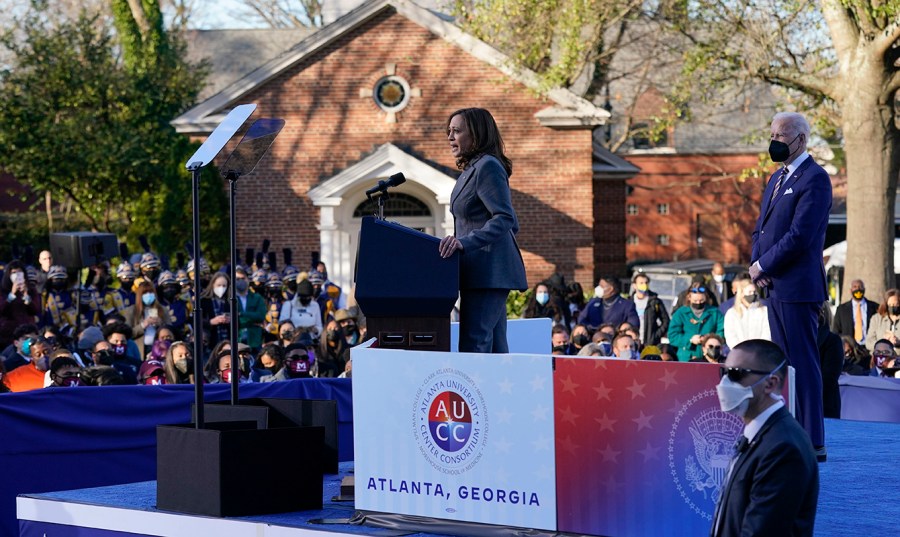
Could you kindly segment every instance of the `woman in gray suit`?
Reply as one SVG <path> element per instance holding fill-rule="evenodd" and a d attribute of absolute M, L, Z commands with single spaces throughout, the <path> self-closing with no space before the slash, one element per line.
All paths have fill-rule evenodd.
<path fill-rule="evenodd" d="M 455 222 L 454 235 L 443 238 L 439 246 L 440 256 L 448 259 L 455 251 L 460 251 L 460 352 L 508 353 L 506 334 L 506 299 L 511 289 L 526 290 L 527 286 L 524 265 L 515 237 L 519 227 L 515 211 L 512 206 L 509 182 L 512 166 L 510 159 L 505 156 L 503 142 L 495 121 L 488 111 L 480 108 L 465 108 L 450 114 L 447 129 L 448 140 L 458 168 L 463 170 L 452 193 L 450 206 Z"/>

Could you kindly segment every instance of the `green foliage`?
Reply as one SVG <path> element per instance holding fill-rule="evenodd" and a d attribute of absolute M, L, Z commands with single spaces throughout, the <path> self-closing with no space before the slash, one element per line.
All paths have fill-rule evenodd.
<path fill-rule="evenodd" d="M 528 290 L 523 292 L 514 290 L 509 293 L 506 304 L 507 314 L 507 318 L 514 319 L 519 319 L 524 311 L 527 302 L 532 293 L 532 290 Z"/>
<path fill-rule="evenodd" d="M 183 165 L 197 147 L 175 131 L 168 122 L 193 103 L 206 75 L 207 67 L 184 62 L 185 44 L 178 36 L 165 33 L 158 0 L 141 0 L 142 9 L 133 13 L 126 0 L 112 2 L 117 35 L 103 19 L 83 13 L 75 19 L 49 24 L 45 5 L 35 2 L 26 16 L 0 37 L 0 44 L 11 52 L 11 66 L 0 74 L 0 166 L 36 192 L 49 191 L 57 202 L 71 202 L 91 228 L 127 236 L 134 251 L 138 234 L 149 236 L 152 247 L 165 255 L 180 251 L 191 235 L 191 181 Z M 207 257 L 225 255 L 227 201 L 221 181 L 209 172 L 203 183 L 204 238 L 209 238 Z"/>

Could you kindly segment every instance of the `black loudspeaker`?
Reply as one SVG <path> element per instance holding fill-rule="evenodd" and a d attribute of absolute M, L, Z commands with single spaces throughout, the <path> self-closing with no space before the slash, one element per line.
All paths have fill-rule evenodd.
<path fill-rule="evenodd" d="M 256 429 L 256 421 L 233 421 L 227 422 L 207 423 L 205 429 L 197 429 L 191 424 L 157 427 L 157 509 L 217 517 L 246 516 L 321 509 L 323 504 L 323 481 L 321 459 L 324 431 L 322 427 L 295 427 Z M 263 454 L 275 454 L 280 463 L 269 469 L 255 464 Z"/>
<path fill-rule="evenodd" d="M 50 233 L 50 250 L 53 257 L 54 264 L 63 266 L 67 268 L 79 268 L 93 266 L 105 261 L 111 261 L 113 257 L 118 255 L 118 242 L 115 234 L 84 232 L 70 232 L 66 233 Z"/>

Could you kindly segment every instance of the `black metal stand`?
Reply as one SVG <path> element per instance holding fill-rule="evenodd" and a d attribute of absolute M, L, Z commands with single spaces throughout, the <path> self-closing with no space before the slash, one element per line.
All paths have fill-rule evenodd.
<path fill-rule="evenodd" d="M 195 424 L 195 429 L 203 429 L 205 424 L 203 407 L 204 408 L 203 382 L 202 371 L 203 333 L 200 295 L 201 289 L 199 263 L 201 258 L 200 237 L 200 218 L 199 187 L 201 171 L 203 164 L 202 160 L 191 164 L 187 167 L 192 176 L 193 230 L 193 258 L 195 263 L 194 278 L 193 338 L 194 342 L 193 358 L 194 366 L 195 401 L 197 409 Z"/>
<path fill-rule="evenodd" d="M 229 294 L 230 308 L 230 318 L 229 335 L 231 346 L 231 405 L 237 405 L 239 397 L 240 368 L 239 347 L 239 312 L 235 281 L 236 275 L 237 252 L 236 239 L 236 184 L 241 174 L 234 171 L 229 171 L 226 176 L 229 182 L 230 216 L 230 233 L 229 252 L 230 262 L 229 275 L 231 282 Z"/>

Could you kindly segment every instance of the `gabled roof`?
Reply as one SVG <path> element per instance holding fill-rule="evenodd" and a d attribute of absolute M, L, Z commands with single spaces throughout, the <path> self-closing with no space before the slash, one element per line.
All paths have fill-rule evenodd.
<path fill-rule="evenodd" d="M 187 111 L 171 122 L 178 132 L 194 134 L 206 134 L 212 131 L 234 104 L 238 103 L 243 97 L 310 55 L 315 53 L 349 32 L 366 23 L 387 9 L 393 9 L 402 16 L 428 30 L 439 37 L 498 69 L 506 75 L 532 89 L 540 91 L 537 75 L 530 70 L 515 68 L 509 58 L 486 43 L 465 32 L 441 16 L 408 0 L 372 0 L 359 6 L 334 22 L 311 35 L 281 55 L 269 61 L 208 99 Z M 585 128 L 604 124 L 609 117 L 609 113 L 566 89 L 557 88 L 543 93 L 556 104 L 538 112 L 535 116 L 542 124 L 554 128 Z"/>

